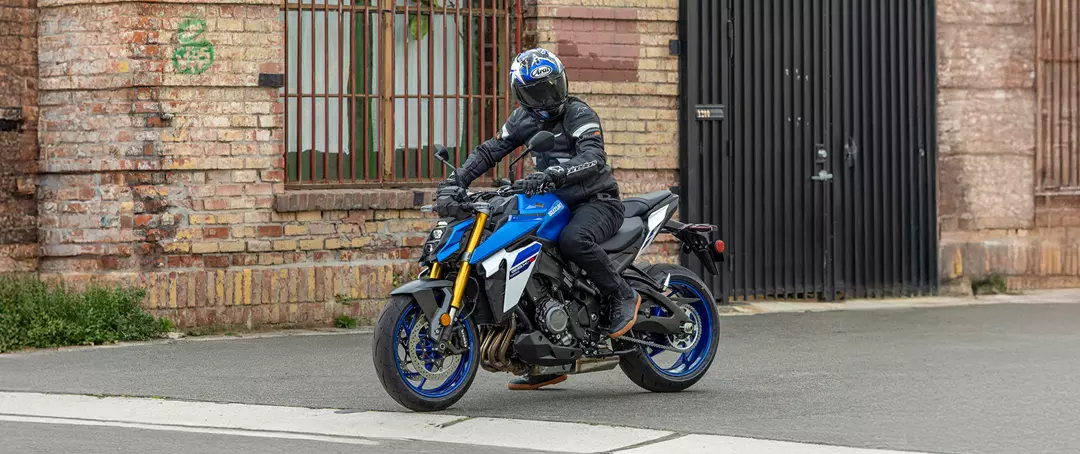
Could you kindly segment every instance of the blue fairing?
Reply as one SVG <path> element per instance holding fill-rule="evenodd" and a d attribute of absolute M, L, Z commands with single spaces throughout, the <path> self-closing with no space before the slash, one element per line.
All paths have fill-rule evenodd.
<path fill-rule="evenodd" d="M 523 195 L 517 195 L 517 213 L 511 215 L 507 222 L 476 248 L 470 262 L 476 264 L 484 260 L 521 238 L 534 232 L 541 239 L 556 241 L 563 229 L 570 219 L 570 211 L 554 194 L 544 194 L 531 197 Z"/>
<path fill-rule="evenodd" d="M 437 255 L 436 259 L 441 262 L 445 261 L 448 259 L 461 248 L 462 239 L 465 234 L 474 221 L 470 218 L 462 222 L 460 222 L 450 227 L 450 231 L 443 235 L 450 235 L 443 244 Z"/>

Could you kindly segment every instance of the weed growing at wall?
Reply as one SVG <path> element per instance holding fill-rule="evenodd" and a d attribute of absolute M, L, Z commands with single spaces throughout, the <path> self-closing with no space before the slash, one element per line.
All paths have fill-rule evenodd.
<path fill-rule="evenodd" d="M 74 291 L 60 284 L 48 283 L 32 278 L 22 277 L 0 276 L 0 353 L 27 348 L 45 348 L 76 345 L 93 345 L 150 339 L 173 328 L 168 320 L 155 318 L 141 309 L 140 304 L 144 296 L 142 291 L 127 289 L 94 287 L 84 291 Z"/>

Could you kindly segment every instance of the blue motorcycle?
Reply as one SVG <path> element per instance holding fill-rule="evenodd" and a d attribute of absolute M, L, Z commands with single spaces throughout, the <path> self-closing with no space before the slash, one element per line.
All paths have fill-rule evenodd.
<path fill-rule="evenodd" d="M 559 235 L 571 216 L 570 210 L 553 194 L 525 195 L 503 179 L 496 190 L 471 193 L 456 216 L 438 219 L 423 246 L 421 277 L 394 290 L 378 318 L 373 349 L 374 365 L 383 387 L 394 400 L 413 411 L 438 411 L 450 407 L 468 391 L 478 369 L 519 375 L 576 374 L 620 368 L 635 384 L 653 392 L 677 392 L 688 388 L 704 376 L 716 355 L 720 336 L 718 315 L 710 289 L 693 271 L 674 264 L 634 264 L 659 233 L 669 233 L 680 242 L 684 253 L 695 254 L 709 272 L 716 274 L 718 262 L 723 260 L 724 242 L 712 238 L 715 226 L 681 223 L 670 219 L 678 207 L 678 197 L 669 191 L 660 191 L 624 200 L 625 219 L 617 234 L 602 245 L 624 277 L 643 297 L 634 329 L 616 340 L 608 339 L 598 326 L 606 321 L 604 299 L 581 268 L 562 258 L 557 247 Z M 540 132 L 530 140 L 526 152 L 550 150 L 555 141 L 551 133 Z M 452 169 L 446 148 L 436 147 L 435 157 Z"/>

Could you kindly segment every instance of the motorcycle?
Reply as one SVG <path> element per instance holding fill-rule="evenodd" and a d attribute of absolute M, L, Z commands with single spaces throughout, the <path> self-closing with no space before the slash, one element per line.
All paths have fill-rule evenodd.
<path fill-rule="evenodd" d="M 624 221 L 617 234 L 601 245 L 625 279 L 643 296 L 637 321 L 630 332 L 612 341 L 598 328 L 607 317 L 603 296 L 579 267 L 561 257 L 557 246 L 559 234 L 571 217 L 570 210 L 553 194 L 526 195 L 502 179 L 495 190 L 469 193 L 468 201 L 458 204 L 455 215 L 439 219 L 425 241 L 420 262 L 422 271 L 418 278 L 395 289 L 377 319 L 373 349 L 374 365 L 382 386 L 395 401 L 412 411 L 439 411 L 450 407 L 467 392 L 479 368 L 518 375 L 575 374 L 604 371 L 619 367 L 632 382 L 652 392 L 675 392 L 687 389 L 703 377 L 716 355 L 720 335 L 718 315 L 710 289 L 693 271 L 675 264 L 635 264 L 659 233 L 668 233 L 681 243 L 682 252 L 695 255 L 713 275 L 724 254 L 724 241 L 713 240 L 716 226 L 681 223 L 671 219 L 678 206 L 678 196 L 666 190 L 624 200 Z M 536 151 L 549 151 L 554 145 L 554 136 L 547 132 L 536 133 L 518 159 Z M 452 169 L 447 149 L 437 145 L 434 157 Z"/>

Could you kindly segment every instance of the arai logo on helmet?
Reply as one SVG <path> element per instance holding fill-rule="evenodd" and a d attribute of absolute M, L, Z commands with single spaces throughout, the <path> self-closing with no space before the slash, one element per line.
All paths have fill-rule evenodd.
<path fill-rule="evenodd" d="M 539 79 L 547 76 L 552 73 L 552 67 L 544 65 L 546 66 L 540 66 L 536 68 L 531 72 L 530 76 L 535 79 Z"/>

